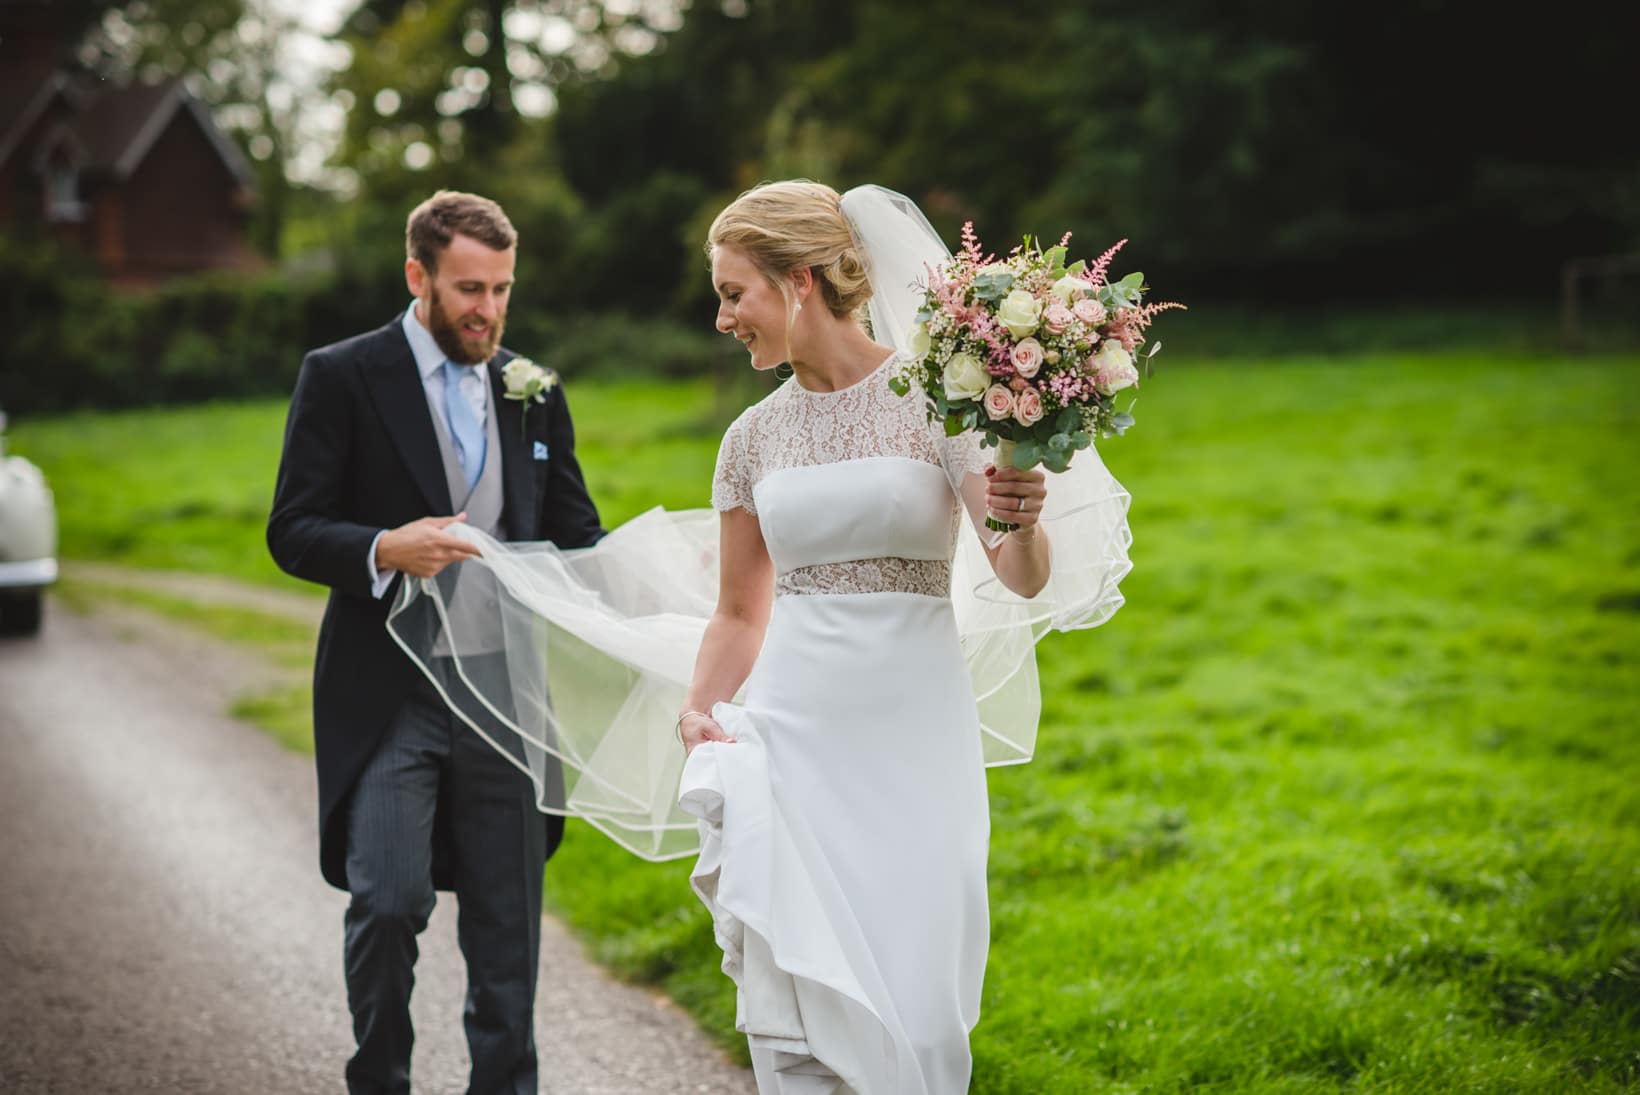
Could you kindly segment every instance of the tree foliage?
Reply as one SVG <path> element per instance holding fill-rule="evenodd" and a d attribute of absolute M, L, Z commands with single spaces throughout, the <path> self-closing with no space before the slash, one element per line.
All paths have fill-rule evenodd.
<path fill-rule="evenodd" d="M 604 21 L 616 6 L 569 0 L 470 4 L 449 0 L 369 0 L 353 23 L 372 35 L 345 78 L 357 96 L 348 149 L 369 200 L 387 200 L 398 217 L 410 193 L 453 182 L 510 194 L 528 210 L 552 210 L 536 261 L 564 306 L 698 312 L 707 302 L 698 242 L 712 212 L 741 189 L 766 178 L 815 176 L 841 187 L 872 180 L 910 193 L 949 236 L 969 218 L 990 241 L 1072 230 L 1088 249 L 1128 236 L 1133 257 L 1191 296 L 1284 301 L 1549 294 L 1561 259 L 1640 246 L 1640 154 L 1599 119 L 1599 104 L 1640 96 L 1617 35 L 1589 34 L 1572 10 L 1523 31 L 1453 0 L 1410 0 L 1369 9 L 1283 0 L 1181 0 L 1144 6 L 1082 0 L 1029 16 L 991 4 L 932 8 L 880 0 L 763 0 L 696 4 L 638 53 L 623 52 Z M 437 104 L 494 62 L 472 52 L 474 27 L 514 24 L 515 11 L 559 19 L 596 47 L 585 64 L 569 46 L 538 68 L 508 38 L 506 66 L 549 84 L 557 106 L 550 117 L 489 126 L 482 96 L 458 112 Z M 438 134 L 436 165 L 397 180 L 407 140 Z M 403 104 L 390 125 L 367 107 L 378 88 L 393 87 Z"/>

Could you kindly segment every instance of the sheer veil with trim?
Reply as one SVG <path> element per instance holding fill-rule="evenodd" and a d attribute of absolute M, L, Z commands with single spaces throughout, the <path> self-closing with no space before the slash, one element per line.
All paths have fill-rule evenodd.
<path fill-rule="evenodd" d="M 675 801 L 685 755 L 672 731 L 717 594 L 717 516 L 710 510 L 656 510 L 639 515 L 587 549 L 562 550 L 549 543 L 503 543 L 464 525 L 451 530 L 478 543 L 482 554 L 431 579 L 404 579 L 388 620 L 389 631 L 462 719 L 530 777 L 540 810 L 582 818 L 636 854 L 656 861 L 690 855 L 698 849 L 697 823 Z M 979 711 L 987 765 L 1023 763 L 1032 757 L 1041 706 L 1034 647 L 1047 631 L 1094 627 L 1108 620 L 1123 603 L 1118 584 L 1129 570 L 1128 495 L 1091 448 L 1079 454 L 1068 472 L 1050 475 L 1042 525 L 1051 542 L 1052 576 L 1045 590 L 1026 600 L 997 581 L 984 551 L 983 503 L 985 458 L 972 434 L 951 439 L 930 425 L 954 491 L 971 520 L 960 521 L 951 588 L 955 613 Z M 841 206 L 872 279 L 869 313 L 874 338 L 904 353 L 928 270 L 950 254 L 913 201 L 881 186 L 862 186 L 843 194 Z"/>

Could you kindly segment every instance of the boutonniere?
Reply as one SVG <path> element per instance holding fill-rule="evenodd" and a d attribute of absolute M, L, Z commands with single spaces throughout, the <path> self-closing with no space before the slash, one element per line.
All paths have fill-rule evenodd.
<path fill-rule="evenodd" d="M 537 364 L 528 358 L 514 357 L 501 370 L 505 388 L 504 395 L 507 399 L 519 401 L 521 405 L 521 423 L 527 422 L 527 412 L 531 404 L 544 402 L 548 391 L 557 385 L 558 379 L 554 372 Z"/>

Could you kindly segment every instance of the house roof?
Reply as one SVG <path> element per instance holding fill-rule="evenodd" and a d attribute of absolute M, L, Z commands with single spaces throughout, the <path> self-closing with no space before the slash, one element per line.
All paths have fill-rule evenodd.
<path fill-rule="evenodd" d="M 68 78 L 60 73 L 54 73 L 43 82 L 23 71 L 0 74 L 0 165 L 4 164 L 33 123 L 56 96 L 67 88 Z"/>
<path fill-rule="evenodd" d="M 68 76 L 56 72 L 30 96 L 24 93 L 22 110 L 0 110 L 0 165 L 7 160 L 24 134 L 57 94 L 68 91 L 80 110 L 69 125 L 85 155 L 84 170 L 110 173 L 121 179 L 130 178 L 178 114 L 186 111 L 201 128 L 226 168 L 243 186 L 253 186 L 253 172 L 237 146 L 222 133 L 203 104 L 188 91 L 182 80 L 173 78 L 154 84 L 122 86 L 101 84 L 86 88 L 84 97 L 75 96 Z M 14 102 L 9 96 L 0 98 L 0 104 Z"/>

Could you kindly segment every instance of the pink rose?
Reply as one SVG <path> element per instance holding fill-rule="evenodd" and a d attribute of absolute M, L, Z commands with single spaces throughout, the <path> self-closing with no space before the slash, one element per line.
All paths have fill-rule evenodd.
<path fill-rule="evenodd" d="M 1036 339 L 1027 337 L 1015 345 L 1011 352 L 1011 359 L 1020 376 L 1030 378 L 1035 376 L 1044 359 L 1044 349 Z"/>
<path fill-rule="evenodd" d="M 1024 378 L 1019 376 L 1015 376 L 1008 381 L 1008 387 L 1016 393 L 1024 390 L 1029 386 L 1029 382 Z"/>
<path fill-rule="evenodd" d="M 1056 301 L 1047 307 L 1044 313 L 1043 322 L 1048 333 L 1055 335 L 1063 334 L 1074 318 L 1073 310 L 1063 303 Z"/>
<path fill-rule="evenodd" d="M 1072 307 L 1075 318 L 1088 325 L 1095 325 L 1103 321 L 1106 315 L 1105 309 L 1100 302 L 1094 299 L 1083 299 L 1077 301 Z"/>
<path fill-rule="evenodd" d="M 1008 388 L 1000 384 L 993 384 L 983 395 L 983 405 L 986 412 L 992 420 L 1001 420 L 1010 416 L 1014 409 L 1014 397 Z"/>
<path fill-rule="evenodd" d="M 1041 420 L 1043 416 L 1043 405 L 1041 397 L 1037 390 L 1030 388 L 1019 394 L 1015 403 L 1014 416 L 1019 423 L 1026 426 L 1032 425 Z"/>

